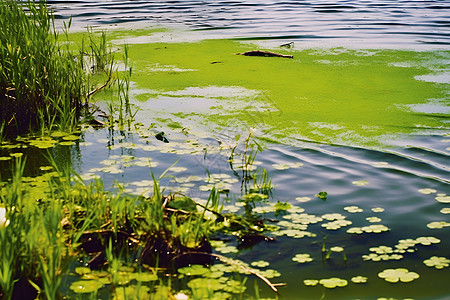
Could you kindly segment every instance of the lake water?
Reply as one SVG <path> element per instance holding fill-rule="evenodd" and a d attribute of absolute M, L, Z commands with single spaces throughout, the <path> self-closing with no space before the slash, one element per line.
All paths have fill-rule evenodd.
<path fill-rule="evenodd" d="M 204 37 L 259 39 L 271 41 L 295 41 L 301 46 L 338 46 L 371 48 L 375 47 L 429 49 L 448 49 L 450 41 L 450 4 L 447 0 L 423 1 L 399 1 L 393 0 L 375 1 L 371 0 L 361 1 L 354 0 L 344 1 L 284 1 L 266 0 L 244 1 L 94 1 L 76 1 L 48 1 L 54 9 L 56 18 L 67 21 L 72 15 L 74 26 L 79 28 L 88 25 L 96 27 L 115 27 L 141 23 L 163 26 L 183 26 L 191 30 L 205 31 L 200 34 Z"/>
<path fill-rule="evenodd" d="M 280 299 L 405 299 L 448 299 L 450 295 L 448 267 L 441 269 L 426 266 L 423 261 L 433 256 L 450 258 L 449 203 L 450 185 L 448 100 L 443 99 L 439 105 L 422 107 L 421 112 L 439 113 L 446 123 L 436 131 L 419 130 L 412 134 L 393 137 L 388 146 L 368 147 L 353 144 L 333 145 L 293 138 L 282 143 L 264 143 L 266 149 L 257 156 L 258 169 L 266 168 L 275 186 L 270 202 L 257 204 L 255 210 L 261 213 L 268 211 L 265 216 L 284 230 L 283 236 L 274 234 L 275 242 L 265 242 L 229 255 L 249 263 L 258 260 L 266 261 L 282 275 L 271 280 L 288 284 L 280 289 Z M 132 28 L 149 26 L 175 28 L 183 33 L 171 34 L 172 42 L 199 39 L 227 38 L 245 41 L 253 41 L 270 46 L 293 41 L 296 49 L 312 47 L 381 48 L 449 51 L 450 38 L 450 1 L 445 1 L 231 1 L 49 1 L 59 22 L 72 16 L 74 30 L 90 25 L 96 28 Z M 194 198 L 205 199 L 209 192 L 208 172 L 217 178 L 217 183 L 231 191 L 231 203 L 224 208 L 231 211 L 243 209 L 233 205 L 242 192 L 242 175 L 232 170 L 227 160 L 235 133 L 248 134 L 240 128 L 203 127 L 201 131 L 184 132 L 179 128 L 157 128 L 146 130 L 155 115 L 162 118 L 190 109 L 203 113 L 208 108 L 183 102 L 183 95 L 178 95 L 177 102 L 171 102 L 174 98 L 157 97 L 144 103 L 137 117 L 145 126 L 132 132 L 87 129 L 75 146 L 57 146 L 54 151 L 56 158 L 69 160 L 83 177 L 100 176 L 108 187 L 116 181 L 124 183 L 127 192 L 146 195 L 151 192 L 150 169 L 143 167 L 151 157 L 154 174 L 160 174 L 179 159 L 175 169 L 169 173 L 180 180 L 163 180 L 166 191 L 180 191 Z M 408 283 L 388 283 L 377 275 L 389 268 L 405 268 L 420 274 L 420 278 Z M 305 279 L 323 279 L 332 277 L 345 278 L 349 283 L 347 287 L 331 289 L 303 284 Z M 292 208 L 285 216 L 275 216 L 269 205 L 278 201 L 291 203 Z M 327 249 L 336 246 L 344 248 L 346 259 L 336 250 L 328 260 L 323 258 L 321 249 L 324 241 Z M 312 262 L 300 264 L 291 260 L 297 254 L 311 254 Z M 154 134 L 163 129 L 171 142 L 166 144 L 155 139 Z M 359 275 L 368 277 L 367 284 L 350 283 L 351 278 Z M 310 236 L 299 238 L 301 234 L 296 225 L 305 223 Z M 427 245 L 416 238 L 435 237 L 441 242 Z M 328 191 L 328 199 L 324 202 L 314 195 L 322 191 Z M 294 221 L 304 211 L 310 218 L 308 222 Z M 338 225 L 335 229 L 331 223 L 344 218 L 352 223 Z M 264 297 L 273 297 L 272 293 L 260 283 Z M 448 84 L 448 67 L 440 78 Z M 378 234 L 370 225 L 385 225 Z M 38 173 L 39 161 L 27 172 Z M 401 240 L 415 239 L 404 249 Z M 388 250 L 374 249 L 381 246 L 392 247 Z M 401 258 L 388 257 L 400 253 Z M 385 258 L 375 258 L 386 253 Z M 165 103 L 177 103 L 173 107 Z M 35 150 L 26 150 L 35 155 Z"/>

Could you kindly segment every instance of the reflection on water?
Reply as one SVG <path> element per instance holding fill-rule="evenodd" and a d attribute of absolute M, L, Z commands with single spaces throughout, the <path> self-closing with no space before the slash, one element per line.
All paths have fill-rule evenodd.
<path fill-rule="evenodd" d="M 448 1 L 406 1 L 388 0 L 384 1 L 370 0 L 366 1 L 348 0 L 323 2 L 319 0 L 305 1 L 290 0 L 284 1 L 267 0 L 251 1 L 217 1 L 213 0 L 205 1 L 125 1 L 121 0 L 103 1 L 55 1 L 49 0 L 58 20 L 66 20 L 73 15 L 74 27 L 83 27 L 87 24 L 94 26 L 122 26 L 127 22 L 146 22 L 150 24 L 164 27 L 169 25 L 186 26 L 190 29 L 201 30 L 203 39 L 207 36 L 250 39 L 263 39 L 270 43 L 281 40 L 296 41 L 296 47 L 311 46 L 331 46 L 407 48 L 431 49 L 436 48 L 448 48 L 450 36 L 448 29 L 450 22 L 450 6 Z"/>

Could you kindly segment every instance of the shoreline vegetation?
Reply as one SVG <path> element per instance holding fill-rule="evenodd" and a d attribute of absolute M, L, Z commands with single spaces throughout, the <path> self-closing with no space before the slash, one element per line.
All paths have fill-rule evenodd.
<path fill-rule="evenodd" d="M 198 189 L 210 195 L 201 199 L 165 190 L 161 182 L 175 178 L 169 171 L 176 169 L 176 162 L 160 174 L 153 174 L 155 164 L 146 154 L 139 166 L 149 167 L 149 180 L 143 180 L 148 192 L 137 195 L 130 192 L 124 183 L 116 182 L 113 187 L 107 187 L 102 179 L 80 175 L 73 169 L 69 147 L 81 144 L 85 127 L 105 128 L 112 139 L 140 132 L 140 148 L 156 149 L 177 143 L 162 132 L 155 134 L 153 124 L 146 130 L 136 116 L 140 108 L 130 100 L 130 88 L 141 88 L 144 92 L 133 96 L 140 102 L 154 96 L 149 88 L 159 87 L 166 97 L 181 98 L 183 92 L 200 82 L 206 86 L 223 81 L 232 87 L 243 86 L 242 91 L 260 91 L 274 80 L 281 90 L 253 95 L 254 101 L 235 111 L 255 121 L 259 115 L 282 128 L 300 114 L 310 115 L 319 114 L 315 127 L 320 138 L 340 128 L 321 128 L 324 117 L 331 110 L 337 119 L 339 103 L 312 103 L 306 112 L 303 107 L 293 107 L 287 99 L 297 99 L 290 80 L 299 74 L 288 63 L 302 63 L 302 82 L 310 82 L 300 87 L 312 99 L 318 95 L 325 102 L 333 89 L 322 90 L 324 77 L 340 92 L 342 82 L 333 80 L 341 71 L 330 70 L 332 56 L 339 56 L 339 63 L 355 62 L 351 67 L 350 88 L 341 93 L 357 93 L 352 78 L 373 76 L 372 71 L 365 70 L 367 62 L 362 55 L 351 53 L 318 54 L 317 49 L 294 56 L 267 51 L 247 49 L 249 45 L 236 45 L 224 40 L 178 45 L 151 44 L 155 51 L 150 53 L 143 45 L 120 44 L 112 51 L 109 35 L 89 29 L 84 33 L 69 34 L 70 20 L 60 33 L 55 31 L 54 17 L 45 2 L 0 0 L 0 152 L 16 143 L 30 151 L 8 152 L 9 172 L 0 169 L 0 299 L 279 299 L 278 289 L 285 283 L 275 283 L 271 280 L 282 275 L 266 261 L 260 260 L 247 263 L 236 258 L 234 254 L 262 243 L 270 247 L 276 237 L 290 238 L 317 237 L 316 233 L 307 231 L 308 225 L 322 222 L 321 228 L 335 230 L 353 223 L 339 213 L 328 213 L 320 216 L 304 213 L 305 209 L 279 200 L 274 204 L 272 179 L 266 170 L 257 166 L 256 156 L 264 150 L 252 129 L 246 136 L 237 135 L 231 145 L 219 146 L 234 177 L 208 173 L 206 180 L 192 174 L 178 181 L 194 186 L 190 179 L 207 182 Z M 340 271 L 354 264 L 356 255 L 335 244 L 326 234 L 309 243 L 315 247 L 323 265 L 332 265 Z M 412 71 L 407 68 L 390 66 L 389 55 L 382 52 L 378 71 L 395 78 L 399 74 L 407 74 L 387 87 L 408 106 L 410 94 L 402 96 L 401 84 L 411 88 L 416 73 L 422 74 L 427 68 L 421 66 Z M 322 299 L 326 290 L 345 286 L 349 283 L 345 278 L 304 279 L 304 286 L 323 286 Z M 359 240 L 358 234 L 380 234 L 391 230 L 382 223 L 350 228 L 344 235 L 351 234 Z M 419 237 L 385 260 L 398 260 L 407 249 L 420 245 L 438 244 L 440 240 L 433 237 Z M 387 270 L 377 276 L 393 283 L 392 273 L 407 273 L 409 282 L 418 278 L 418 274 L 404 269 Z M 264 107 L 254 113 L 246 109 L 271 99 L 284 99 L 273 105 L 276 109 Z M 350 107 L 345 125 L 359 124 L 358 107 Z M 427 91 L 417 92 L 419 99 L 429 92 L 439 98 L 443 92 L 427 83 L 421 83 Z M 377 86 L 375 80 L 373 91 L 381 102 L 388 102 L 382 83 Z M 258 59 L 243 56 L 276 56 L 283 62 L 255 63 Z M 297 254 L 287 262 L 308 263 L 314 259 L 309 254 Z M 302 162 L 284 163 L 275 164 L 277 170 L 302 167 Z M 30 160 L 39 160 L 38 175 L 26 173 Z M 220 106 L 216 121 L 226 127 L 229 117 Z M 265 77 L 267 64 L 272 69 L 282 67 L 276 79 Z M 245 68 L 259 75 L 242 79 L 235 75 Z M 111 154 L 102 164 L 114 171 L 117 163 Z M 118 159 L 123 165 L 136 158 L 124 151 Z M 326 190 L 315 194 L 317 202 L 328 203 Z M 219 60 L 212 53 L 218 44 L 225 53 Z M 364 284 L 368 278 L 356 275 L 348 281 Z M 187 135 L 188 129 L 173 121 L 172 127 Z M 95 94 L 106 112 L 89 101 Z M 232 195 L 231 182 L 240 186 L 240 194 Z M 205 159 L 208 150 L 204 148 L 194 154 Z M 154 65 L 139 60 L 140 55 L 147 55 Z M 363 211 L 357 206 L 347 206 L 344 210 Z M 308 130 L 306 121 L 295 127 Z M 367 185 L 367 181 L 355 181 L 352 185 Z M 111 38 L 120 37 L 124 32 L 114 32 Z M 202 70 L 194 75 L 189 74 L 195 67 Z M 401 114 L 390 111 L 392 120 Z M 158 120 L 169 127 L 171 120 Z M 372 253 L 369 260 L 382 259 Z M 446 258 L 435 258 L 445 266 Z M 187 141 L 201 149 L 197 141 Z M 382 212 L 384 208 L 376 207 L 373 212 Z M 199 47 L 206 54 L 197 56 Z M 115 145 L 108 140 L 108 151 Z M 196 100 L 202 96 L 186 94 Z M 281 137 L 291 132 L 276 132 Z M 182 148 L 184 154 L 195 150 Z M 152 140 L 159 140 L 160 144 L 152 145 Z M 372 130 L 382 131 L 378 124 Z M 374 110 L 380 109 L 373 100 Z M 381 68 L 389 64 L 388 72 Z M 444 222 L 438 226 L 449 226 Z"/>
<path fill-rule="evenodd" d="M 213 298 L 217 290 L 224 290 L 231 294 L 244 295 L 246 279 L 225 276 L 218 269 L 213 277 L 200 277 L 187 283 L 190 291 L 181 293 L 171 288 L 171 278 L 212 273 L 208 268 L 215 260 L 224 262 L 235 272 L 256 275 L 276 293 L 278 288 L 256 269 L 222 255 L 212 253 L 211 236 L 217 233 L 260 241 L 266 239 L 263 232 L 271 230 L 252 211 L 251 203 L 267 198 L 271 189 L 270 181 L 266 173 L 258 174 L 250 168 L 257 153 L 263 149 L 249 134 L 242 154 L 234 150 L 232 156 L 242 157 L 243 185 L 252 192 L 245 200 L 246 214 L 242 215 L 221 213 L 221 196 L 229 192 L 213 188 L 206 203 L 201 204 L 181 194 L 163 195 L 158 182 L 166 173 L 157 178 L 153 176 L 153 195 L 149 197 L 127 195 L 120 186 L 117 193 L 108 192 L 100 179 L 86 183 L 72 169 L 69 162 L 57 163 L 48 151 L 47 159 L 50 164 L 36 186 L 36 179 L 23 176 L 27 158 L 18 154 L 14 156 L 11 167 L 12 173 L 5 182 L 0 182 L 0 298 L 5 299 L 63 299 L 67 293 L 95 296 L 106 285 L 109 296 L 118 299 L 175 299 L 175 292 L 180 297 L 187 297 L 187 293 L 194 299 Z M 137 109 L 133 112 L 128 97 L 129 85 L 132 69 L 127 64 L 127 47 L 124 45 L 123 72 L 118 73 L 114 54 L 107 46 L 105 33 L 98 34 L 88 30 L 87 35 L 76 48 L 68 39 L 69 23 L 65 25 L 61 35 L 55 31 L 54 18 L 45 1 L 35 2 L 0 1 L 0 26 L 0 67 L 1 143 L 7 143 L 25 134 L 38 135 L 39 148 L 51 148 L 59 136 L 77 138 L 81 122 L 102 126 L 130 127 Z M 107 123 L 92 118 L 96 109 L 87 99 L 103 88 L 110 88 L 117 94 L 118 104 L 109 104 L 109 115 L 103 113 Z M 72 281 L 70 286 L 61 287 L 68 280 Z M 73 266 L 75 261 L 83 261 L 82 265 Z M 255 282 L 256 296 L 259 289 Z"/>
<path fill-rule="evenodd" d="M 54 16 L 47 6 L 46 1 L 33 2 L 1 1 L 0 42 L 0 91 L 0 141 L 6 138 L 13 139 L 19 135 L 35 132 L 40 132 L 42 136 L 56 130 L 73 132 L 83 122 L 95 125 L 105 125 L 99 120 L 92 119 L 98 108 L 87 100 L 103 88 L 114 87 L 117 91 L 117 97 L 123 102 L 120 106 L 120 123 L 124 120 L 125 114 L 129 113 L 128 97 L 129 77 L 132 71 L 126 67 L 122 79 L 117 69 L 117 59 L 107 45 L 105 32 L 93 32 L 89 27 L 79 44 L 74 44 L 68 38 L 71 21 L 65 23 L 62 32 L 56 31 Z"/>

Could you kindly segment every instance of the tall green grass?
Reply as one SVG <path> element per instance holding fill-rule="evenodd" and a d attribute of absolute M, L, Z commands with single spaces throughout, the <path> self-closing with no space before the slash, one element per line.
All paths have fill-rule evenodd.
<path fill-rule="evenodd" d="M 34 2 L 30 1 L 25 2 L 5 0 L 0 0 L 0 123 L 5 125 L 5 134 L 12 134 L 23 133 L 31 129 L 38 129 L 44 126 L 51 127 L 56 125 L 64 129 L 73 126 L 76 118 L 80 115 L 85 93 L 83 62 L 58 44 L 58 35 L 55 30 L 53 14 L 49 10 L 45 1 Z"/>
<path fill-rule="evenodd" d="M 62 32 L 58 32 L 55 27 L 54 16 L 47 6 L 46 2 L 0 0 L 0 142 L 5 136 L 10 137 L 36 130 L 43 132 L 51 130 L 70 130 L 77 126 L 82 115 L 89 116 L 87 100 L 99 90 L 112 84 L 117 78 L 114 55 L 108 45 L 105 31 L 99 34 L 89 29 L 79 45 L 69 40 L 69 31 L 71 22 L 65 23 Z M 130 69 L 122 80 L 118 80 L 119 95 L 120 101 L 126 103 L 125 107 L 129 107 L 128 97 Z M 93 78 L 93 74 L 105 73 L 106 82 L 100 86 L 95 87 L 97 79 Z"/>

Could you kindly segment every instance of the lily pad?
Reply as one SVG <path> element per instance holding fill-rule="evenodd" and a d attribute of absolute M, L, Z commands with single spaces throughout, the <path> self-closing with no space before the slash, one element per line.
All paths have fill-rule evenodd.
<path fill-rule="evenodd" d="M 355 206 L 348 206 L 343 208 L 345 209 L 343 210 L 349 211 L 347 212 L 354 213 L 363 212 L 363 209 L 359 208 L 361 207 Z"/>
<path fill-rule="evenodd" d="M 450 259 L 443 257 L 442 257 L 433 256 L 428 259 L 424 260 L 424 264 L 429 267 L 434 267 L 437 269 L 442 269 L 446 267 L 449 267 L 450 263 Z"/>
<path fill-rule="evenodd" d="M 450 227 L 450 223 L 449 222 L 441 221 L 434 221 L 436 222 L 431 222 L 427 224 L 427 227 L 431 229 L 441 229 L 445 227 Z"/>
<path fill-rule="evenodd" d="M 316 286 L 319 282 L 319 280 L 313 279 L 307 279 L 303 280 L 304 285 L 309 286 Z"/>
<path fill-rule="evenodd" d="M 400 281 L 403 282 L 410 282 L 418 278 L 419 278 L 419 274 L 415 273 L 416 272 L 411 272 L 407 269 L 403 268 L 397 268 L 395 269 L 386 269 L 378 274 L 379 277 L 382 278 L 387 281 L 392 283 L 396 283 Z"/>
<path fill-rule="evenodd" d="M 70 289 L 76 293 L 90 293 L 94 292 L 103 287 L 103 283 L 97 280 L 79 280 L 81 281 L 76 281 L 71 284 Z"/>
<path fill-rule="evenodd" d="M 194 265 L 190 266 L 177 269 L 179 273 L 184 274 L 188 276 L 202 276 L 207 274 L 211 272 L 210 269 L 207 268 L 201 265 Z"/>
<path fill-rule="evenodd" d="M 309 197 L 297 197 L 294 199 L 300 202 L 307 202 L 311 200 L 311 198 Z"/>
<path fill-rule="evenodd" d="M 386 209 L 380 207 L 377 207 L 370 209 L 374 212 L 382 212 Z"/>
<path fill-rule="evenodd" d="M 344 248 L 339 246 L 333 246 L 335 247 L 331 247 L 330 250 L 333 252 L 343 252 L 344 250 Z"/>
<path fill-rule="evenodd" d="M 439 201 L 437 202 L 446 203 L 450 203 L 450 196 L 446 195 L 444 196 L 439 196 L 435 197 L 435 200 Z"/>
<path fill-rule="evenodd" d="M 75 273 L 80 274 L 78 275 L 82 275 L 86 274 L 91 273 L 91 269 L 87 267 L 76 267 L 75 269 Z"/>
<path fill-rule="evenodd" d="M 258 261 L 253 262 L 252 261 L 251 266 L 263 268 L 264 267 L 266 267 L 270 265 L 270 263 L 266 261 L 260 260 Z"/>
<path fill-rule="evenodd" d="M 348 281 L 344 279 L 333 277 L 331 278 L 326 279 L 322 279 L 318 282 L 321 284 L 325 287 L 328 288 L 344 287 L 344 286 L 348 285 Z"/>
<path fill-rule="evenodd" d="M 450 214 L 450 208 L 443 208 L 439 211 L 443 214 Z"/>
<path fill-rule="evenodd" d="M 382 220 L 381 218 L 375 217 L 367 217 L 366 220 L 372 223 L 374 223 L 381 222 Z"/>
<path fill-rule="evenodd" d="M 427 245 L 436 244 L 441 242 L 440 240 L 434 237 L 420 237 L 416 239 L 416 243 L 418 244 Z"/>
<path fill-rule="evenodd" d="M 356 277 L 352 277 L 351 280 L 354 283 L 360 284 L 363 283 L 367 283 L 368 278 L 363 276 L 354 276 Z"/>
<path fill-rule="evenodd" d="M 297 263 L 302 263 L 311 262 L 313 260 L 310 256 L 310 254 L 297 254 L 291 259 L 294 261 L 299 262 Z"/>
<path fill-rule="evenodd" d="M 427 195 L 428 194 L 436 193 L 436 190 L 434 189 L 429 188 L 425 188 L 423 189 L 419 189 L 418 191 L 423 194 Z"/>

